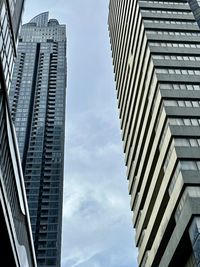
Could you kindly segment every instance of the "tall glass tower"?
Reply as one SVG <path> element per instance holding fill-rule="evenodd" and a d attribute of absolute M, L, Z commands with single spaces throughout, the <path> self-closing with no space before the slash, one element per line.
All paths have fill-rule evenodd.
<path fill-rule="evenodd" d="M 199 27 L 200 21 L 200 10 L 199 1 L 195 0 L 110 0 L 109 13 L 109 28 L 116 84 L 119 112 L 129 184 L 129 192 L 131 196 L 131 208 L 133 212 L 133 224 L 136 229 L 136 244 L 139 250 L 138 267 L 149 267 L 200 266 L 200 31 Z"/>
<path fill-rule="evenodd" d="M 12 122 L 9 108 L 8 97 L 8 93 L 11 81 L 14 59 L 16 56 L 16 46 L 24 1 L 22 0 L 8 0 L 10 1 L 1 0 L 0 3 L 0 237 L 0 256 L 1 266 L 24 267 L 36 267 L 36 262 L 32 237 L 26 196 L 25 191 L 24 182 L 14 128 Z"/>
<path fill-rule="evenodd" d="M 66 29 L 65 25 L 60 25 L 56 19 L 48 19 L 48 12 L 45 12 L 35 17 L 28 23 L 22 26 L 18 49 L 18 57 L 14 69 L 13 78 L 10 93 L 10 102 L 12 118 L 15 125 L 24 176 L 30 214 L 34 242 L 38 266 L 49 266 L 60 267 L 61 239 L 62 211 L 63 185 L 64 144 L 65 122 L 65 106 L 66 84 Z"/>

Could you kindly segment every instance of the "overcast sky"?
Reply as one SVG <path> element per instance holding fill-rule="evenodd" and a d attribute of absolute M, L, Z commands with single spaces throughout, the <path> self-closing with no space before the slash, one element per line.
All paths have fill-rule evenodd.
<path fill-rule="evenodd" d="M 132 217 L 130 210 L 130 198 L 128 194 L 128 183 L 126 179 L 121 139 L 113 72 L 107 23 L 108 9 L 108 0 L 26 0 L 23 22 L 27 22 L 33 17 L 44 11 L 50 11 L 50 18 L 57 18 L 61 24 L 67 24 L 67 53 L 68 69 L 66 139 L 65 178 L 63 221 L 62 267 L 136 267 L 136 251 L 134 247 L 134 235 L 131 221 Z"/>

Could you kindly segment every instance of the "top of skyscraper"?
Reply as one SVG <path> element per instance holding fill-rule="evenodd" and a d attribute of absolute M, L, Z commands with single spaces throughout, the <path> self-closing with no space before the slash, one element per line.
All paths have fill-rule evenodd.
<path fill-rule="evenodd" d="M 33 23 L 35 26 L 40 27 L 47 27 L 48 25 L 49 12 L 43 12 L 36 16 L 32 19 L 30 21 L 28 24 Z"/>
<path fill-rule="evenodd" d="M 59 24 L 58 20 L 56 19 L 49 19 L 49 12 L 43 12 L 36 16 L 27 23 L 23 25 L 22 25 L 19 42 L 20 41 L 27 42 L 40 42 L 61 41 L 65 41 L 66 39 L 66 26 L 64 25 Z"/>

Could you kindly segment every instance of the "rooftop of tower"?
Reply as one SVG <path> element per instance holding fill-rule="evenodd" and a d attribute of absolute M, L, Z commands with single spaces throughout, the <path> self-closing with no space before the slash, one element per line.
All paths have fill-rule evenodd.
<path fill-rule="evenodd" d="M 36 16 L 28 22 L 30 23 L 31 25 L 32 23 L 39 27 L 44 27 L 48 25 L 49 12 L 48 11 L 46 12 L 40 13 L 40 14 Z"/>
<path fill-rule="evenodd" d="M 62 41 L 66 41 L 66 25 L 64 24 L 60 24 L 56 18 L 49 19 L 49 12 L 47 11 L 48 12 L 43 12 L 39 14 L 33 18 L 27 23 L 23 24 L 21 30 L 19 38 L 19 42 L 48 42 L 57 41 L 55 42 Z"/>
<path fill-rule="evenodd" d="M 59 24 L 58 20 L 56 19 L 49 19 L 49 12 L 47 11 L 48 12 L 43 12 L 39 14 L 30 20 L 28 23 L 24 24 L 25 25 L 30 26 L 43 27 L 54 26 L 58 26 Z"/>

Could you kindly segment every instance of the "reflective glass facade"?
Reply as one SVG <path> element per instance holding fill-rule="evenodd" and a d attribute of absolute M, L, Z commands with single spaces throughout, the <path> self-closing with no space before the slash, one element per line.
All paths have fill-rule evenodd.
<path fill-rule="evenodd" d="M 23 176 L 21 166 L 19 154 L 17 145 L 15 131 L 12 122 L 9 108 L 8 97 L 8 90 L 10 85 L 13 67 L 13 62 L 16 55 L 16 42 L 20 25 L 22 9 L 23 9 L 23 1 L 18 0 L 12 1 L 5 1 L 1 0 L 0 3 L 0 221 L 1 231 L 0 246 L 1 264 L 2 266 L 25 267 L 36 267 L 36 262 L 33 243 L 29 216 Z"/>
<path fill-rule="evenodd" d="M 120 118 L 129 186 L 129 192 L 131 196 L 131 208 L 133 212 L 133 224 L 136 231 L 136 244 L 138 248 L 138 267 L 172 267 L 176 266 L 193 267 L 200 266 L 199 224 L 200 208 L 200 52 L 199 1 L 194 0 L 130 0 L 126 1 L 110 0 L 109 13 L 109 28 Z"/>
<path fill-rule="evenodd" d="M 66 32 L 65 25 L 60 25 L 57 20 L 53 19 L 48 20 L 48 11 L 37 16 L 28 23 L 22 26 L 18 49 L 18 57 L 14 69 L 12 83 L 10 91 L 10 101 L 12 118 L 15 125 L 24 175 L 34 241 L 38 266 L 52 266 L 56 267 L 60 266 L 61 238 L 63 182 L 64 143 L 65 113 L 66 77 Z"/>

